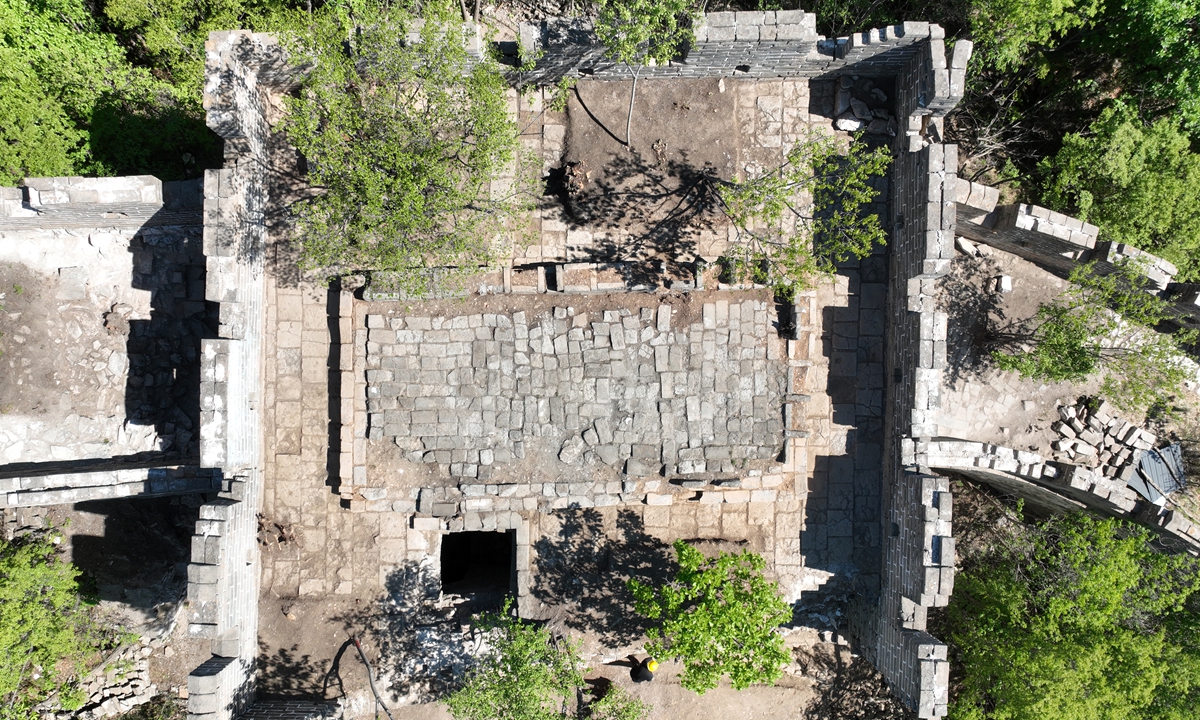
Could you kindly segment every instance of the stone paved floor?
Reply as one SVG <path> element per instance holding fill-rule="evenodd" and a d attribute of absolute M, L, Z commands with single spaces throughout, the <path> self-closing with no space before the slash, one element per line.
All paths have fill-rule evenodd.
<path fill-rule="evenodd" d="M 761 301 L 733 302 L 723 299 L 704 304 L 701 322 L 672 322 L 672 307 L 616 308 L 588 314 L 564 305 L 538 315 L 489 313 L 439 317 L 416 315 L 400 317 L 369 316 L 367 388 L 371 439 L 392 438 L 411 462 L 436 463 L 444 475 L 493 480 L 493 470 L 525 456 L 527 441 L 536 436 L 560 443 L 558 457 L 566 464 L 602 462 L 635 477 L 703 473 L 732 473 L 754 459 L 767 460 L 778 454 L 782 444 L 781 400 L 783 376 L 778 360 L 778 341 L 768 341 L 768 307 Z"/>
<path fill-rule="evenodd" d="M 264 585 L 283 595 L 372 595 L 381 589 L 388 569 L 403 561 L 416 561 L 436 548 L 437 534 L 410 528 L 417 497 L 393 493 L 394 500 L 371 504 L 369 512 L 347 512 L 337 495 L 329 464 L 330 410 L 328 371 L 330 362 L 329 297 L 324 287 L 282 288 L 276 288 L 269 321 L 275 329 L 268 352 L 267 429 L 271 451 L 264 517 L 293 528 L 296 540 L 270 553 Z M 814 293 L 814 342 L 821 341 L 806 372 L 806 391 L 812 399 L 803 405 L 808 432 L 807 477 L 794 482 L 744 478 L 746 488 L 788 492 L 796 514 L 783 519 L 785 531 L 771 535 L 791 561 L 786 571 L 807 590 L 816 590 L 830 574 L 873 573 L 873 555 L 878 543 L 877 523 L 882 384 L 881 341 L 873 316 L 879 316 L 880 282 L 866 269 L 845 272 L 836 283 Z M 623 385 L 610 381 L 609 416 L 619 428 L 624 417 L 632 433 L 639 387 L 654 387 L 654 383 L 633 382 Z M 638 311 L 626 316 L 638 320 L 637 343 L 628 343 L 624 351 L 652 372 L 654 354 L 638 355 L 642 330 L 657 332 L 657 316 L 644 324 Z M 701 318 L 698 348 L 704 364 L 704 332 L 715 332 L 718 322 L 714 303 L 711 329 Z M 577 462 L 583 464 L 583 453 L 592 452 L 599 468 L 604 458 L 584 439 Z M 651 433 L 643 443 L 628 442 L 631 459 L 634 445 L 651 444 L 660 452 L 665 444 Z M 695 511 L 740 514 L 745 505 Z M 395 447 L 393 438 L 370 440 L 370 447 Z M 588 384 L 572 385 L 563 394 L 587 393 Z M 762 513 L 771 504 L 750 502 L 748 512 Z M 449 473 L 456 457 L 442 455 L 444 470 Z M 671 331 L 690 341 L 677 348 L 692 351 L 689 333 Z M 571 436 L 583 438 L 583 417 Z M 563 451 L 559 439 L 550 446 L 556 455 Z M 687 399 L 682 399 L 680 417 L 687 417 Z M 668 348 L 665 374 L 672 374 Z M 774 423 L 765 420 L 763 429 L 774 431 Z M 557 428 L 552 419 L 540 425 Z M 746 410 L 757 412 L 753 400 Z M 864 273 L 874 281 L 860 282 Z"/>
<path fill-rule="evenodd" d="M 619 593 L 607 568 L 640 568 L 642 545 L 663 553 L 678 538 L 742 542 L 763 555 L 788 596 L 818 599 L 849 577 L 877 583 L 883 384 L 884 256 L 876 256 L 808 294 L 802 341 L 779 341 L 774 306 L 740 292 L 695 293 L 691 315 L 670 300 L 650 300 L 638 293 L 555 298 L 507 296 L 502 303 L 528 303 L 524 309 L 474 297 L 448 304 L 355 303 L 355 311 L 339 321 L 337 304 L 323 286 L 282 282 L 270 289 L 266 374 L 267 491 L 264 503 L 264 591 L 269 597 L 373 603 L 383 597 L 418 599 L 437 576 L 442 533 L 496 523 L 516 530 L 519 560 L 533 567 L 526 608 L 613 647 L 636 641 L 614 618 L 629 608 L 602 607 L 604 593 Z M 752 141 L 739 162 L 767 166 L 808 120 L 807 84 L 767 82 L 738 90 L 739 119 Z M 562 152 L 562 117 L 547 113 L 525 140 L 553 167 Z M 526 261 L 560 261 L 569 257 L 566 233 L 547 215 Z M 431 486 L 456 494 L 455 517 L 430 517 L 421 493 Z M 668 479 L 737 476 L 741 486 L 687 491 Z M 800 449 L 800 456 L 781 463 L 773 457 L 783 445 Z M 575 621 L 555 609 L 574 602 Z M 522 111 L 534 116 L 541 109 L 537 99 Z M 335 425 L 352 416 L 348 435 Z"/>
<path fill-rule="evenodd" d="M 828 363 L 816 363 L 810 370 L 809 391 L 813 399 L 807 404 L 809 433 L 808 444 L 810 474 L 800 542 L 806 567 L 838 577 L 859 579 L 866 590 L 877 588 L 880 557 L 880 493 L 883 429 L 884 372 L 883 367 L 886 254 L 876 254 L 862 261 L 860 267 L 841 269 L 834 285 L 820 287 L 815 297 L 821 353 Z"/>
<path fill-rule="evenodd" d="M 329 380 L 330 353 L 329 292 L 322 286 L 304 284 L 299 287 L 272 286 L 268 292 L 265 422 L 267 458 L 263 522 L 284 525 L 295 540 L 271 546 L 264 555 L 263 590 L 282 597 L 336 595 L 372 597 L 380 591 L 381 525 L 403 534 L 404 529 L 398 516 L 389 524 L 383 513 L 352 514 L 344 510 L 331 484 L 329 468 L 330 411 Z"/>

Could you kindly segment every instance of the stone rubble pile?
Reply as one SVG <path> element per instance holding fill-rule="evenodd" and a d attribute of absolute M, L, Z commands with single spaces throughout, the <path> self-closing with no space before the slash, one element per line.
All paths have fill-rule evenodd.
<path fill-rule="evenodd" d="M 888 95 L 870 79 L 847 75 L 843 75 L 839 80 L 835 95 L 835 127 L 839 130 L 850 132 L 864 131 L 870 134 L 882 134 L 894 137 L 897 131 L 897 123 L 888 106 Z"/>
<path fill-rule="evenodd" d="M 80 681 L 80 687 L 87 695 L 87 699 L 79 709 L 70 712 L 59 707 L 57 695 L 38 707 L 42 720 L 90 720 L 110 717 L 125 713 L 151 700 L 158 692 L 157 686 L 150 681 L 149 666 L 149 656 L 165 644 L 165 639 L 143 637 L 139 640 L 117 649 Z"/>
<path fill-rule="evenodd" d="M 1052 425 L 1062 438 L 1052 443 L 1053 449 L 1066 457 L 1071 462 L 1092 468 L 1105 477 L 1126 482 L 1134 475 L 1143 452 L 1154 447 L 1158 437 L 1152 433 L 1115 416 L 1112 406 L 1102 401 L 1093 411 L 1084 402 L 1076 406 L 1060 406 L 1058 410 L 1061 420 Z"/>

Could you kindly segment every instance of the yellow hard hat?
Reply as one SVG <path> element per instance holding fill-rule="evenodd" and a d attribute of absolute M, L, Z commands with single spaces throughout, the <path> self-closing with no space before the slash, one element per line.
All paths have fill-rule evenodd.
<path fill-rule="evenodd" d="M 646 667 L 650 672 L 656 671 L 658 667 L 658 663 L 653 659 L 649 659 L 647 662 Z"/>

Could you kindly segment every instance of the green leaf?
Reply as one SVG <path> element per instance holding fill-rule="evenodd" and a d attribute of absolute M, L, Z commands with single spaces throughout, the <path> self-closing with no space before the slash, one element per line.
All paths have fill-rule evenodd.
<path fill-rule="evenodd" d="M 886 234 L 877 216 L 869 206 L 879 195 L 871 183 L 884 175 L 892 157 L 883 147 L 872 149 L 857 137 L 845 149 L 834 136 L 816 131 L 789 151 L 784 164 L 757 177 L 722 184 L 718 190 L 726 213 L 739 232 L 738 241 L 721 260 L 731 281 L 764 283 L 786 298 L 812 285 L 815 279 L 833 274 L 839 262 L 868 256 L 876 246 L 885 244 Z"/>
<path fill-rule="evenodd" d="M 284 36 L 296 62 L 317 64 L 302 91 L 289 101 L 284 127 L 289 139 L 309 162 L 308 179 L 320 192 L 294 209 L 306 267 L 395 271 L 414 295 L 427 291 L 424 269 L 448 266 L 470 274 L 496 261 L 523 230 L 522 216 L 531 206 L 531 177 L 523 173 L 534 166 L 519 154 L 518 130 L 505 105 L 506 82 L 497 63 L 468 56 L 457 8 L 446 2 L 426 3 L 420 21 L 400 9 L 353 11 L 342 17 L 329 12 Z"/>
<path fill-rule="evenodd" d="M 552 720 L 563 717 L 562 710 L 585 685 L 581 671 L 583 663 L 578 653 L 579 645 L 568 640 L 554 640 L 547 629 L 526 623 L 514 616 L 512 602 L 509 598 L 499 614 L 484 614 L 477 625 L 486 635 L 488 649 L 469 673 L 463 686 L 446 700 L 455 720 Z M 615 716 L 612 720 L 626 720 Z"/>
<path fill-rule="evenodd" d="M 991 718 L 1009 720 L 1183 720 L 1200 704 L 1200 622 L 1197 592 L 1200 587 L 1200 567 L 1192 556 L 1156 553 L 1149 531 L 1114 520 L 1097 520 L 1081 515 L 1047 521 L 1010 545 L 993 547 L 957 576 L 955 592 L 947 611 L 954 662 L 964 675 L 951 707 L 950 718 Z"/>
<path fill-rule="evenodd" d="M 716 686 L 722 676 L 728 675 L 734 688 L 740 690 L 757 683 L 774 683 L 791 658 L 776 627 L 792 618 L 791 607 L 780 597 L 777 585 L 764 577 L 765 562 L 761 556 L 745 551 L 736 555 L 723 552 L 710 560 L 694 548 L 681 540 L 674 543 L 680 568 L 672 582 L 653 588 L 633 579 L 627 583 L 635 598 L 635 611 L 661 624 L 648 632 L 647 650 L 652 656 L 682 658 L 685 669 L 679 680 L 683 686 L 702 694 Z"/>

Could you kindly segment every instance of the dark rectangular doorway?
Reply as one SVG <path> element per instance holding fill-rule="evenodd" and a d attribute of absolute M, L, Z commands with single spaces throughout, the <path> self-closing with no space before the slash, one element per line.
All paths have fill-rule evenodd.
<path fill-rule="evenodd" d="M 505 596 L 515 591 L 515 532 L 467 532 L 448 533 L 442 536 L 441 553 L 441 569 L 442 591 L 444 595 L 457 595 L 470 600 L 477 609 L 493 605 L 499 608 Z"/>

